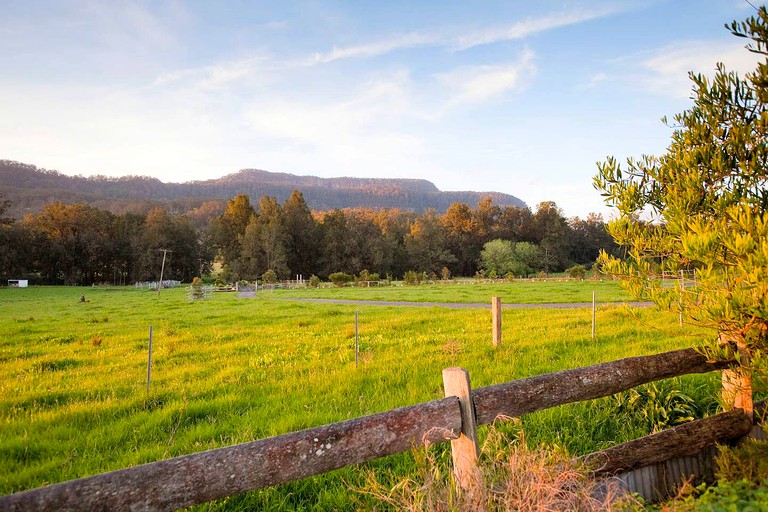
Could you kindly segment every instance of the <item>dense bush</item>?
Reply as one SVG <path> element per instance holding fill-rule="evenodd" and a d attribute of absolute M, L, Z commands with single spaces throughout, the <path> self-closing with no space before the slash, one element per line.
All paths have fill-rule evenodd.
<path fill-rule="evenodd" d="M 329 279 L 334 285 L 338 287 L 342 287 L 349 283 L 353 281 L 353 276 L 343 272 L 337 272 L 329 275 Z"/>

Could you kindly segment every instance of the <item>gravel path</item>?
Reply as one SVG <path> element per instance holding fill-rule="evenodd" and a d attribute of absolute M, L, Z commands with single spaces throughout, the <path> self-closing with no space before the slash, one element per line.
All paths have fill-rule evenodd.
<path fill-rule="evenodd" d="M 490 309 L 490 303 L 447 303 L 425 302 L 387 301 L 361 300 L 335 299 L 301 298 L 285 298 L 281 300 L 335 304 L 355 305 L 390 306 L 423 307 L 436 307 L 458 309 L 462 309 L 483 308 Z M 587 308 L 592 306 L 592 302 L 581 302 L 579 303 L 541 303 L 537 304 L 529 303 L 518 303 L 502 304 L 502 309 L 564 309 Z M 598 305 L 626 305 L 634 307 L 647 307 L 653 304 L 649 302 L 610 302 L 606 303 L 598 303 Z"/>

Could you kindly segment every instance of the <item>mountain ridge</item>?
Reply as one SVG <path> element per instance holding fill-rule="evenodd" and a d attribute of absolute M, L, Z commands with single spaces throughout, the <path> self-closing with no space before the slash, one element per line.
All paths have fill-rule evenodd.
<path fill-rule="evenodd" d="M 162 181 L 153 177 L 141 176 L 110 177 L 101 175 L 85 176 L 69 176 L 55 170 L 40 169 L 35 165 L 0 159 L 0 194 L 13 203 L 7 213 L 18 218 L 28 213 L 38 213 L 49 201 L 82 202 L 103 208 L 122 211 L 130 208 L 131 202 L 136 202 L 136 209 L 145 209 L 149 206 L 174 203 L 177 209 L 193 208 L 208 200 L 225 200 L 240 194 L 248 194 L 255 205 L 262 195 L 272 196 L 281 202 L 288 198 L 293 190 L 301 191 L 309 207 L 315 210 L 330 210 L 336 208 L 397 208 L 419 212 L 431 208 L 443 213 L 453 202 L 463 202 L 475 207 L 479 201 L 488 196 L 499 206 L 527 206 L 523 201 L 513 195 L 497 192 L 441 191 L 429 180 L 405 178 L 365 178 L 343 177 L 326 178 L 273 172 L 257 169 L 242 169 L 219 178 L 178 183 Z"/>

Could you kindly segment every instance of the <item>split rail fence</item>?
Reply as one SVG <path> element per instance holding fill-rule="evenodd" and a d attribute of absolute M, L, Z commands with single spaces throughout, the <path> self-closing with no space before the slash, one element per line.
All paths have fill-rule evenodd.
<path fill-rule="evenodd" d="M 0 511 L 89 510 L 172 510 L 292 481 L 409 450 L 427 444 L 451 441 L 455 471 L 459 485 L 467 488 L 476 474 L 477 441 L 476 426 L 491 423 L 500 418 L 516 417 L 560 405 L 608 396 L 649 382 L 687 374 L 708 372 L 728 368 L 728 363 L 713 363 L 695 349 L 685 349 L 649 356 L 635 357 L 533 377 L 471 390 L 467 373 L 459 368 L 450 368 L 443 371 L 446 398 L 274 437 L 187 455 L 38 488 L 0 497 Z M 696 457 L 714 445 L 745 436 L 752 429 L 752 418 L 741 409 L 733 410 L 688 423 L 589 455 L 587 459 L 596 464 L 598 476 L 613 475 L 683 457 Z"/>

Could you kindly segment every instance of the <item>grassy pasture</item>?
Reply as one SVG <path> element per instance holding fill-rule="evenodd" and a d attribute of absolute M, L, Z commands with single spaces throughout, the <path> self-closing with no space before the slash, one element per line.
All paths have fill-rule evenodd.
<path fill-rule="evenodd" d="M 500 297 L 503 303 L 564 303 L 591 302 L 593 290 L 598 302 L 614 302 L 631 301 L 632 297 L 614 281 L 580 281 L 543 280 L 539 281 L 488 284 L 459 284 L 455 283 L 412 286 L 356 287 L 283 290 L 274 290 L 275 296 L 288 297 L 327 298 L 340 299 L 421 302 L 489 303 L 492 296 Z"/>
<path fill-rule="evenodd" d="M 198 451 L 280 434 L 442 397 L 441 369 L 457 365 L 468 369 L 475 387 L 636 355 L 650 354 L 696 344 L 709 334 L 678 327 L 676 314 L 609 304 L 598 309 L 598 340 L 591 341 L 591 310 L 504 310 L 504 344 L 493 350 L 489 311 L 317 304 L 286 301 L 288 292 L 260 293 L 257 299 L 238 299 L 232 294 L 217 294 L 209 301 L 187 304 L 181 289 L 152 292 L 129 289 L 38 288 L 0 290 L 0 494 Z M 559 444 L 574 453 L 585 453 L 649 432 L 646 423 L 616 412 L 616 399 L 608 399 L 556 408 L 526 417 L 522 423 L 528 443 Z M 348 468 L 326 475 L 209 504 L 200 509 L 352 510 L 371 507 L 369 499 L 347 489 L 364 483 L 360 468 Z M 669 385 L 697 398 L 702 413 L 717 406 L 711 398 L 719 383 L 716 375 L 682 378 Z M 366 468 L 405 475 L 414 469 L 413 455 L 403 454 L 362 465 Z M 152 390 L 145 392 L 148 326 L 154 326 Z M 460 301 L 460 290 L 438 287 L 421 292 L 441 301 Z M 360 313 L 361 362 L 357 369 L 354 362 L 354 310 Z M 498 287 L 474 285 L 472 302 L 488 302 Z M 557 300 L 541 291 L 545 303 Z M 82 292 L 90 302 L 78 303 Z"/>

